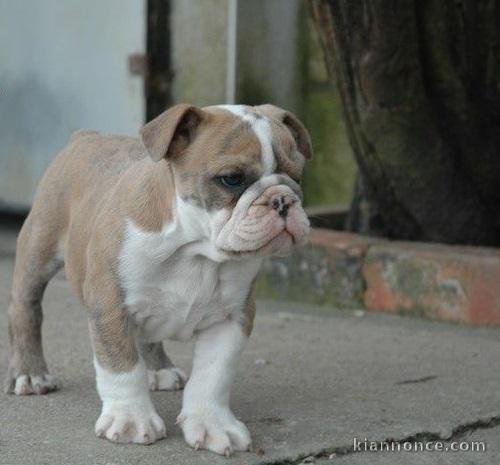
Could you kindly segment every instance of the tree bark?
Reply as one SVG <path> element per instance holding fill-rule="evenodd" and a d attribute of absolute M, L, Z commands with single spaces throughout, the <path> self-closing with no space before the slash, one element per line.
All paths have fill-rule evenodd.
<path fill-rule="evenodd" d="M 340 93 L 350 140 L 359 170 L 359 178 L 350 218 L 350 227 L 361 232 L 402 239 L 500 246 L 500 0 L 308 0 L 323 46 L 328 70 Z"/>

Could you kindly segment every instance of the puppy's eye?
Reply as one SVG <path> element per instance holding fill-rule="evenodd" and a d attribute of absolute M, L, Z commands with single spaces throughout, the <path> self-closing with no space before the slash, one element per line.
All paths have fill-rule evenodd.
<path fill-rule="evenodd" d="M 225 187 L 229 189 L 237 189 L 242 187 L 245 183 L 245 178 L 243 174 L 237 173 L 234 173 L 226 175 L 220 176 L 216 179 Z"/>

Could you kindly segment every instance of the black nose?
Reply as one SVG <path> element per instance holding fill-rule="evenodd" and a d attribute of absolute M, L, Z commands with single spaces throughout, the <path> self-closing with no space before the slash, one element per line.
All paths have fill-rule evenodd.
<path fill-rule="evenodd" d="M 279 215 L 284 218 L 287 216 L 288 211 L 290 204 L 285 200 L 284 196 L 280 196 L 273 199 L 272 204 L 273 209 L 277 210 Z"/>

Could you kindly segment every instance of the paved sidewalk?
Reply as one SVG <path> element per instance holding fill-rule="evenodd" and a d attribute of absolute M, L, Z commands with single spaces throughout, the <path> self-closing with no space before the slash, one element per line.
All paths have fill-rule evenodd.
<path fill-rule="evenodd" d="M 326 317 L 324 311 L 281 304 L 261 303 L 253 335 L 243 358 L 233 392 L 232 402 L 236 415 L 246 422 L 261 453 L 238 453 L 228 460 L 207 452 L 193 452 L 184 442 L 174 420 L 180 409 L 182 393 L 154 393 L 154 402 L 166 422 L 168 438 L 151 446 L 115 445 L 93 436 L 93 425 L 99 413 L 99 401 L 95 390 L 90 348 L 84 310 L 70 291 L 66 281 L 58 276 L 50 284 L 45 301 L 45 349 L 51 371 L 63 381 L 63 390 L 47 396 L 20 398 L 0 394 L 0 465 L 15 464 L 31 465 L 114 464 L 181 465 L 326 463 L 348 465 L 406 464 L 499 464 L 500 458 L 500 331 L 495 329 L 475 328 L 386 315 L 370 315 L 359 312 L 332 312 Z M 415 453 L 353 452 L 353 437 L 372 440 L 434 439 L 439 438 L 461 441 L 487 441 L 487 452 L 437 452 Z M 13 262 L 10 253 L 0 255 L 0 372 L 5 370 L 7 339 L 5 310 L 7 305 Z M 173 359 L 183 368 L 190 369 L 192 345 L 167 343 L 167 348 Z"/>

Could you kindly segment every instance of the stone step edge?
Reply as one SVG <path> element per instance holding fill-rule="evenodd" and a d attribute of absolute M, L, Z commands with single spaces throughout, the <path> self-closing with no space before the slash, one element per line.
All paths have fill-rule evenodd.
<path fill-rule="evenodd" d="M 393 241 L 350 233 L 313 228 L 309 244 L 295 249 L 289 257 L 266 259 L 257 284 L 257 293 L 259 297 L 287 300 L 343 309 L 363 308 L 369 311 L 381 311 L 416 315 L 437 320 L 451 321 L 477 325 L 500 325 L 500 249 L 416 242 Z"/>

